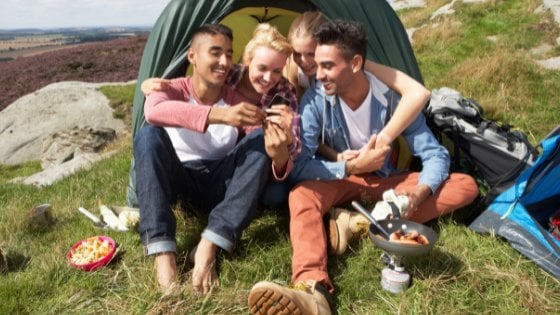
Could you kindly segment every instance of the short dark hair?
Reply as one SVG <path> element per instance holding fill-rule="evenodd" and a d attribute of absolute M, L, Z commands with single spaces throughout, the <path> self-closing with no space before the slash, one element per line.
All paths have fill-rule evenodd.
<path fill-rule="evenodd" d="M 233 41 L 233 35 L 232 30 L 228 27 L 222 24 L 218 24 L 217 23 L 213 24 L 205 24 L 195 30 L 192 36 L 192 42 L 194 42 L 195 38 L 201 35 L 214 35 L 221 34 L 227 37 L 232 41 Z"/>
<path fill-rule="evenodd" d="M 346 61 L 350 61 L 354 55 L 359 54 L 365 62 L 367 51 L 367 33 L 366 29 L 362 23 L 355 21 L 338 20 L 327 21 L 320 25 L 313 35 L 316 40 L 318 45 L 336 45 L 341 52 Z"/>

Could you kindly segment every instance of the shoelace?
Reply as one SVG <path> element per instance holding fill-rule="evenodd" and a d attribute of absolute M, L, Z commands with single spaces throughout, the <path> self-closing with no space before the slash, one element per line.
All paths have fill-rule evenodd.
<path fill-rule="evenodd" d="M 309 293 L 311 293 L 311 285 L 302 281 L 294 285 L 293 288 L 294 290 L 303 291 Z"/>
<path fill-rule="evenodd" d="M 365 222 L 357 222 L 356 225 L 358 227 L 359 231 L 360 237 L 367 236 L 369 231 L 369 228 L 370 224 Z"/>

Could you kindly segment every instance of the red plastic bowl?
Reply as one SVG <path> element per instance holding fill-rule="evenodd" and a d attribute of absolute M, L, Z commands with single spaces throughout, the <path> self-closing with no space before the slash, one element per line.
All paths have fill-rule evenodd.
<path fill-rule="evenodd" d="M 92 271 L 98 269 L 103 266 L 109 263 L 113 257 L 115 253 L 116 244 L 114 240 L 107 236 L 93 236 L 80 241 L 74 244 L 68 252 L 67 254 L 67 258 L 69 262 L 73 267 L 87 271 Z M 72 260 L 73 255 L 80 246 L 84 243 L 91 239 L 95 239 L 96 237 L 100 242 L 107 241 L 109 245 L 109 249 L 108 253 L 104 256 L 94 261 L 82 264 L 76 263 Z"/>

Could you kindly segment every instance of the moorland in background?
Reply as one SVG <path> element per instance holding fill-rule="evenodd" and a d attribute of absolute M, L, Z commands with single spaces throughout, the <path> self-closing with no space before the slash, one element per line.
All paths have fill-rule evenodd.
<path fill-rule="evenodd" d="M 7 61 L 19 58 L 19 57 L 31 55 L 82 43 L 96 42 L 131 36 L 139 36 L 147 34 L 150 30 L 150 27 L 81 27 L 79 28 L 30 29 L 0 30 L 0 61 Z"/>
<path fill-rule="evenodd" d="M 85 43 L 73 46 L 59 46 L 64 49 L 52 49 L 46 52 L 22 57 L 12 60 L 0 62 L 0 111 L 6 107 L 18 98 L 43 87 L 51 83 L 64 81 L 101 82 L 125 82 L 136 79 L 143 51 L 147 38 L 147 34 L 133 35 L 101 41 Z"/>

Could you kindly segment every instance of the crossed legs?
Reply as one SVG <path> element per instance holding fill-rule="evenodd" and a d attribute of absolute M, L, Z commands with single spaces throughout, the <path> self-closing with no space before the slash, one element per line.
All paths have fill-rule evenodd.
<path fill-rule="evenodd" d="M 352 176 L 344 180 L 322 181 L 310 181 L 302 182 L 291 191 L 289 199 L 290 209 L 290 237 L 293 249 L 292 266 L 292 273 L 293 283 L 304 281 L 315 280 L 323 284 L 331 293 L 334 289 L 327 268 L 327 239 L 325 227 L 322 218 L 331 207 L 355 200 L 366 201 L 373 201 L 382 199 L 382 193 L 386 190 L 392 188 L 398 191 L 412 191 L 418 183 L 418 173 L 402 173 L 385 178 L 381 178 L 373 175 L 363 176 Z M 424 201 L 410 219 L 422 223 L 453 211 L 467 205 L 473 201 L 478 194 L 478 188 L 472 177 L 464 174 L 451 174 L 450 178 L 445 181 L 437 192 Z"/>

